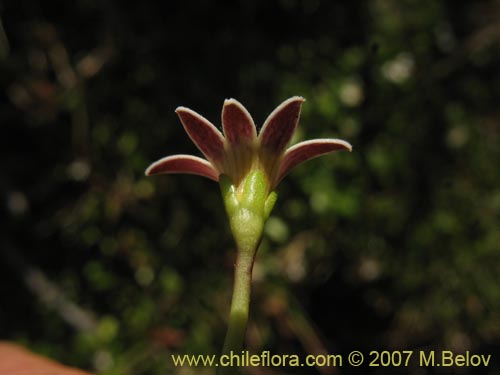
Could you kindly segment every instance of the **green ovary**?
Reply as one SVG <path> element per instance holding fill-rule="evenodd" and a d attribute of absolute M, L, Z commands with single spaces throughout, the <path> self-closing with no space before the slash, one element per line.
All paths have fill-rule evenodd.
<path fill-rule="evenodd" d="M 233 235 L 240 251 L 255 251 L 261 239 L 264 224 L 272 209 L 276 200 L 277 196 L 275 192 L 269 193 L 269 185 L 265 175 L 261 170 L 257 169 L 250 172 L 242 182 L 239 187 L 235 187 L 228 176 L 223 175 L 220 179 L 220 184 L 227 213 L 229 217 Z"/>

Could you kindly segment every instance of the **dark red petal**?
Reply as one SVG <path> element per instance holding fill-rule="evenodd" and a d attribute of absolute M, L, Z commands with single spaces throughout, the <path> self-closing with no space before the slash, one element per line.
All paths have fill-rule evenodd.
<path fill-rule="evenodd" d="M 173 155 L 161 159 L 151 164 L 147 169 L 145 173 L 148 176 L 157 174 L 178 173 L 194 174 L 206 177 L 215 181 L 218 181 L 219 177 L 219 173 L 210 162 L 201 158 L 190 155 Z"/>
<path fill-rule="evenodd" d="M 301 163 L 330 152 L 341 150 L 346 150 L 351 151 L 352 147 L 348 142 L 337 139 L 318 139 L 314 140 L 310 140 L 299 143 L 289 148 L 285 153 L 279 169 L 277 181 L 276 181 L 275 185 L 292 169 Z"/>
<path fill-rule="evenodd" d="M 304 102 L 304 98 L 296 96 L 288 99 L 278 106 L 269 116 L 266 120 L 259 134 L 259 141 L 262 149 L 266 151 L 270 151 L 275 154 L 279 154 L 282 153 L 290 141 L 296 128 L 299 119 L 302 102 Z"/>
<path fill-rule="evenodd" d="M 224 135 L 227 140 L 230 144 L 235 146 L 242 143 L 248 144 L 253 142 L 256 138 L 256 130 L 255 125 L 251 116 L 244 106 L 234 99 L 229 99 L 224 102 L 222 114 L 222 120 Z"/>
<path fill-rule="evenodd" d="M 190 109 L 183 107 L 178 107 L 176 111 L 186 131 L 191 139 L 208 160 L 212 162 L 219 170 L 222 167 L 225 156 L 224 145 L 224 138 L 218 129 L 206 119 Z"/>

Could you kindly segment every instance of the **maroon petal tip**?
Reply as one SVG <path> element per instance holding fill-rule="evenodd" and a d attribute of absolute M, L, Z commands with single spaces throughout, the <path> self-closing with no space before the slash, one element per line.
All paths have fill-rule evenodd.
<path fill-rule="evenodd" d="M 250 114 L 244 106 L 236 100 L 231 98 L 225 100 L 222 112 L 222 120 L 224 135 L 227 140 L 230 144 L 235 145 L 242 143 L 252 143 L 256 138 L 256 128 L 253 120 Z"/>
<path fill-rule="evenodd" d="M 298 165 L 306 161 L 331 152 L 343 150 L 352 151 L 352 146 L 348 142 L 338 139 L 315 139 L 301 142 L 289 148 L 285 153 L 279 169 L 278 176 L 275 185 L 292 169 Z"/>
<path fill-rule="evenodd" d="M 224 145 L 224 138 L 218 129 L 209 121 L 191 109 L 184 107 L 178 107 L 175 111 L 179 117 L 186 131 L 191 139 L 208 160 L 212 162 L 217 168 L 221 167 L 224 161 L 225 156 Z"/>
<path fill-rule="evenodd" d="M 286 100 L 282 103 L 269 115 L 264 124 L 259 135 L 259 141 L 263 149 L 269 150 L 277 154 L 283 152 L 285 148 L 290 141 L 296 128 L 300 115 L 301 106 L 305 99 L 299 96 L 295 96 Z"/>
<path fill-rule="evenodd" d="M 198 157 L 190 155 L 173 155 L 161 159 L 151 164 L 145 171 L 145 175 L 148 176 L 159 174 L 169 174 L 182 173 L 198 175 L 217 181 L 219 177 L 219 173 L 215 167 L 208 161 Z"/>

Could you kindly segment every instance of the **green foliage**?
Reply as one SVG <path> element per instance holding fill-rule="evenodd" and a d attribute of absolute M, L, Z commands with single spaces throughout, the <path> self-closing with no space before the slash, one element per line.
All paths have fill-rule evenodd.
<path fill-rule="evenodd" d="M 497 352 L 500 341 L 500 210 L 499 137 L 500 59 L 498 27 L 500 13 L 496 2 L 377 1 L 369 2 L 287 1 L 190 2 L 109 2 L 105 1 L 5 3 L 0 9 L 1 163 L 2 223 L 0 332 L 3 338 L 17 341 L 61 361 L 104 374 L 176 374 L 169 353 L 217 353 L 222 345 L 229 306 L 235 253 L 220 193 L 215 183 L 195 176 L 143 177 L 146 165 L 166 154 L 197 153 L 173 111 L 179 105 L 189 106 L 210 119 L 217 119 L 224 98 L 235 97 L 247 106 L 258 125 L 280 101 L 297 94 L 306 98 L 296 140 L 334 136 L 351 142 L 354 151 L 323 157 L 298 167 L 279 185 L 276 206 L 264 229 L 265 234 L 254 269 L 254 286 L 247 346 L 253 351 L 270 350 L 276 353 L 346 353 L 352 350 L 470 350 L 484 354 Z M 487 371 L 500 370 L 496 362 Z M 309 373 L 302 368 L 293 373 Z"/>

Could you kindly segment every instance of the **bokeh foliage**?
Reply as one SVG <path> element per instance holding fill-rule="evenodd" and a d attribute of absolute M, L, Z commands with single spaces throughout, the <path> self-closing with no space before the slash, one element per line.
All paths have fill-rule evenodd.
<path fill-rule="evenodd" d="M 197 152 L 173 112 L 178 105 L 189 106 L 220 126 L 222 99 L 234 96 L 248 108 L 258 125 L 284 99 L 297 94 L 307 98 L 296 140 L 318 137 L 338 137 L 352 142 L 355 151 L 317 159 L 298 168 L 279 185 L 279 199 L 258 255 L 248 345 L 252 351 L 271 350 L 276 353 L 347 353 L 351 350 L 470 350 L 494 356 L 490 371 L 499 370 L 500 324 L 500 146 L 500 47 L 500 4 L 496 1 L 473 2 L 389 0 L 341 2 L 310 0 L 191 2 L 38 1 L 20 0 L 0 4 L 1 160 L 2 227 L 0 332 L 3 338 L 16 341 L 65 362 L 104 374 L 174 374 L 169 353 L 218 353 L 224 336 L 231 289 L 234 251 L 217 185 L 196 176 L 143 177 L 147 164 L 165 155 Z M 275 374 L 290 373 L 291 369 L 273 369 Z M 429 373 L 433 371 L 411 368 L 408 372 Z M 303 368 L 292 373 L 312 373 Z"/>

